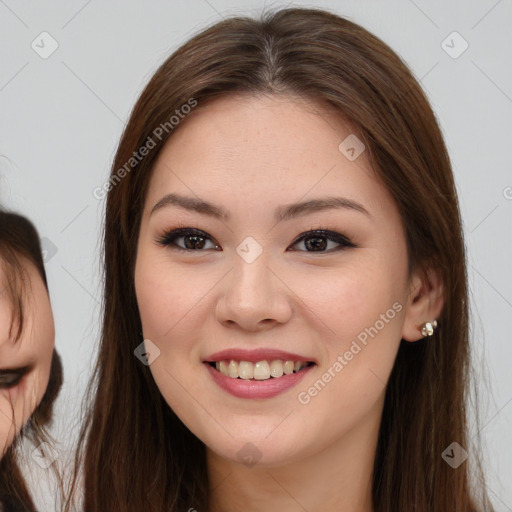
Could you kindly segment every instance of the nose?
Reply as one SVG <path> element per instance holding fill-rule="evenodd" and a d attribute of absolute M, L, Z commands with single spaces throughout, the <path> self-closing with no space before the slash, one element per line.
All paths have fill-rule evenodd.
<path fill-rule="evenodd" d="M 241 258 L 237 258 L 231 271 L 226 278 L 222 295 L 217 304 L 216 309 L 217 320 L 229 328 L 238 327 L 242 330 L 249 331 L 261 331 L 270 329 L 289 320 L 292 310 L 290 299 L 291 292 L 284 283 L 276 271 L 269 267 L 267 259 L 262 255 L 252 263 L 248 263 Z"/>

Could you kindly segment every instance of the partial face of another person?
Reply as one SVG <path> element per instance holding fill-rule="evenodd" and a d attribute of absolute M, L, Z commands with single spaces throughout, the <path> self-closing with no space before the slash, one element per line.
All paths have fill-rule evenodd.
<path fill-rule="evenodd" d="M 14 307 L 4 288 L 8 278 L 0 261 L 0 280 L 1 284 L 0 303 L 0 455 L 4 455 L 41 400 L 46 390 L 49 380 L 55 335 L 52 311 L 47 290 L 37 268 L 30 262 L 23 259 L 26 283 L 23 308 L 24 322 L 21 336 L 15 341 L 16 327 L 13 323 Z"/>
<path fill-rule="evenodd" d="M 224 97 L 199 108 L 182 123 L 157 158 L 147 193 L 139 235 L 135 275 L 136 293 L 148 352 L 151 372 L 164 398 L 188 428 L 216 454 L 238 462 L 253 449 L 260 464 L 270 467 L 316 455 L 360 429 L 375 429 L 381 415 L 385 388 L 406 324 L 410 324 L 407 306 L 412 284 L 407 275 L 407 247 L 400 215 L 390 194 L 371 169 L 365 152 L 357 156 L 338 147 L 352 132 L 338 115 L 294 97 L 237 96 Z M 319 200 L 332 205 L 326 208 L 320 201 L 289 208 L 293 204 Z M 193 207 L 198 200 L 210 204 Z"/>

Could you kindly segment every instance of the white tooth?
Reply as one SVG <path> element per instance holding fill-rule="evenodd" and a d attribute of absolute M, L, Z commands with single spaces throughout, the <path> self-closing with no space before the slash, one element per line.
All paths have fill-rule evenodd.
<path fill-rule="evenodd" d="M 298 371 L 307 366 L 306 362 L 300 361 L 300 362 L 276 360 L 269 361 L 265 360 L 254 363 L 247 361 L 224 360 L 215 362 L 216 369 L 224 375 L 234 378 L 241 378 L 247 380 L 253 379 L 258 380 L 267 380 L 271 377 L 278 378 L 284 375 L 288 375 Z"/>
<path fill-rule="evenodd" d="M 286 361 L 283 366 L 283 373 L 287 375 L 293 373 L 294 366 L 294 362 L 292 361 Z"/>
<path fill-rule="evenodd" d="M 270 364 L 270 373 L 272 377 L 277 378 L 282 376 L 283 374 L 283 365 L 282 361 L 278 360 L 273 360 Z"/>
<path fill-rule="evenodd" d="M 240 361 L 238 370 L 240 378 L 248 380 L 248 379 L 252 379 L 254 376 L 254 366 L 252 362 L 242 361 Z"/>
<path fill-rule="evenodd" d="M 228 368 L 227 361 L 220 361 L 220 372 L 225 375 L 228 376 Z"/>
<path fill-rule="evenodd" d="M 306 362 L 302 361 L 300 362 L 296 362 L 294 366 L 294 371 L 296 372 L 306 367 L 309 364 Z"/>
<path fill-rule="evenodd" d="M 265 359 L 264 361 L 257 362 L 254 366 L 254 379 L 259 380 L 265 380 L 270 378 L 270 368 L 268 363 Z"/>
<path fill-rule="evenodd" d="M 231 360 L 228 366 L 228 373 L 230 377 L 234 378 L 238 378 L 239 374 L 239 370 L 238 366 L 239 366 L 237 362 L 233 360 Z"/>

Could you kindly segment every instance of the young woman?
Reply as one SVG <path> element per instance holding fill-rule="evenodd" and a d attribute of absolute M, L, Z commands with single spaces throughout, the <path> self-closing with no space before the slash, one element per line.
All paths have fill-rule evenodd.
<path fill-rule="evenodd" d="M 34 505 L 17 462 L 17 448 L 24 437 L 31 439 L 35 447 L 48 440 L 44 427 L 50 423 L 52 415 L 52 406 L 62 384 L 62 369 L 59 357 L 54 348 L 54 325 L 39 237 L 35 228 L 29 220 L 17 214 L 0 210 L 0 510 L 4 512 L 33 511 Z"/>
<path fill-rule="evenodd" d="M 264 15 L 261 21 L 240 17 L 223 20 L 192 38 L 162 64 L 138 99 L 121 139 L 108 184 L 105 232 L 105 304 L 100 353 L 93 385 L 94 402 L 84 429 L 76 470 L 83 469 L 84 510 L 89 511 L 280 511 L 411 512 L 491 510 L 479 472 L 479 459 L 465 456 L 472 446 L 467 432 L 468 338 L 467 280 L 460 214 L 449 158 L 436 119 L 418 83 L 400 58 L 383 42 L 353 22 L 322 10 L 291 8 Z"/>

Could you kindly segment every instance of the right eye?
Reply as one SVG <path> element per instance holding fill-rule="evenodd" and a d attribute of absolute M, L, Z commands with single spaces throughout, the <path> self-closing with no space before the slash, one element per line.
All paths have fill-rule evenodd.
<path fill-rule="evenodd" d="M 192 228 L 179 228 L 165 233 L 157 239 L 157 243 L 163 246 L 167 246 L 174 250 L 190 252 L 196 252 L 203 249 L 207 241 L 211 242 L 213 246 L 209 248 L 212 249 L 218 250 L 219 246 L 214 242 L 208 234 L 200 230 Z M 177 240 L 182 240 L 185 247 L 178 245 Z"/>
<path fill-rule="evenodd" d="M 4 389 L 16 386 L 21 380 L 25 372 L 21 371 L 11 370 L 4 370 L 0 372 L 0 388 Z"/>

